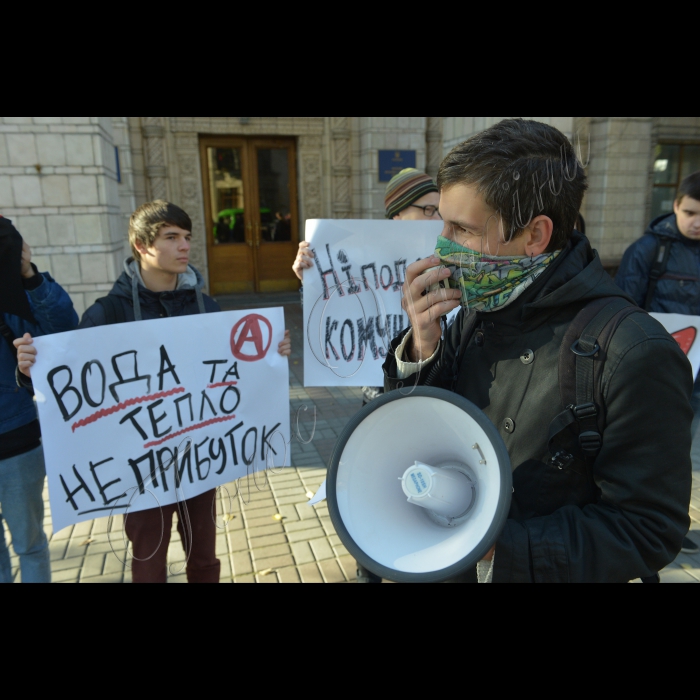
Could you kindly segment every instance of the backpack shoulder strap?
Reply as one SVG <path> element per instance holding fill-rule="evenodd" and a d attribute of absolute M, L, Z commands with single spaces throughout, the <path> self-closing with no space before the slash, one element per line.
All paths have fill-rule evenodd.
<path fill-rule="evenodd" d="M 653 266 L 650 272 L 650 282 L 644 308 L 649 312 L 660 280 L 667 272 L 670 255 L 673 243 L 673 239 L 669 238 L 659 238 L 657 246 L 657 251 Z"/>
<path fill-rule="evenodd" d="M 600 453 L 606 421 L 606 409 L 602 393 L 602 377 L 609 347 L 613 337 L 622 322 L 631 314 L 644 312 L 621 297 L 611 297 L 594 301 L 580 311 L 565 334 L 560 350 L 559 369 L 561 400 L 564 411 L 555 419 L 550 427 L 550 446 L 553 456 L 552 463 L 562 470 L 574 461 L 574 455 L 563 453 L 554 446 L 555 437 L 565 430 L 573 428 L 578 436 L 578 446 L 586 461 L 594 461 Z"/>
<path fill-rule="evenodd" d="M 118 299 L 111 295 L 98 299 L 97 299 L 95 303 L 99 304 L 104 310 L 106 321 L 106 325 L 115 325 L 128 322 L 126 316 L 123 306 Z"/>

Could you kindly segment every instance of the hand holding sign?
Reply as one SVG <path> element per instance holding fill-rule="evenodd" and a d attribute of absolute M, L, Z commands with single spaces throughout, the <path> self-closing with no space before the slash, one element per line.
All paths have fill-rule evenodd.
<path fill-rule="evenodd" d="M 34 345 L 33 337 L 27 332 L 23 337 L 14 341 L 15 348 L 17 349 L 17 356 L 18 366 L 22 374 L 31 379 L 31 370 L 36 361 L 37 351 Z"/>
<path fill-rule="evenodd" d="M 308 241 L 302 241 L 299 245 L 299 250 L 293 268 L 296 275 L 303 283 L 304 279 L 304 271 L 310 269 L 314 266 L 314 258 L 310 249 L 310 245 Z"/>

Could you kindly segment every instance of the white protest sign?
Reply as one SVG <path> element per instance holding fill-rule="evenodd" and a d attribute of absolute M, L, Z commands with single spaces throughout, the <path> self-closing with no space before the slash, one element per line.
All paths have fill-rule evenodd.
<path fill-rule="evenodd" d="M 698 342 L 698 336 L 700 332 L 700 317 L 687 316 L 678 314 L 662 314 L 655 313 L 650 314 L 659 321 L 674 338 L 679 344 L 684 353 L 686 354 L 693 368 L 694 378 L 697 378 L 700 373 L 700 342 Z"/>
<path fill-rule="evenodd" d="M 401 291 L 408 265 L 434 254 L 437 240 L 443 229 L 442 222 L 343 220 L 313 220 L 307 222 L 306 237 L 314 256 L 315 267 L 304 271 L 305 387 L 330 386 L 382 386 L 384 382 L 382 367 L 392 341 L 408 324 L 408 318 L 401 306 Z"/>
<path fill-rule="evenodd" d="M 288 360 L 276 351 L 286 332 L 282 308 L 248 312 L 228 312 L 108 326 L 37 338 L 38 361 L 32 372 L 43 436 L 54 530 L 96 518 L 150 509 L 181 502 L 265 468 L 285 466 L 287 449 L 290 441 Z"/>

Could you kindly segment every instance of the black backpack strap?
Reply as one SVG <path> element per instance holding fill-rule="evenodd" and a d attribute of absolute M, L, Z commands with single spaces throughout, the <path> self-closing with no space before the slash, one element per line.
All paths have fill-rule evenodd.
<path fill-rule="evenodd" d="M 14 341 L 16 338 L 14 333 L 4 321 L 0 320 L 0 333 L 4 338 L 11 350 L 14 356 L 17 357 L 17 350 L 14 345 Z"/>
<path fill-rule="evenodd" d="M 560 469 L 570 467 L 575 460 L 575 456 L 558 445 L 557 436 L 573 428 L 578 438 L 578 450 L 588 464 L 592 463 L 600 454 L 606 422 L 606 409 L 602 393 L 602 377 L 608 350 L 613 336 L 625 318 L 634 313 L 644 312 L 619 296 L 597 300 L 583 308 L 571 324 L 565 336 L 560 349 L 559 370 L 561 399 L 564 410 L 550 425 L 550 450 L 552 454 L 552 465 Z"/>
<path fill-rule="evenodd" d="M 644 307 L 649 312 L 651 307 L 659 282 L 667 271 L 673 243 L 673 239 L 664 237 L 659 239 L 655 260 L 650 273 L 650 283 Z"/>
<path fill-rule="evenodd" d="M 97 299 L 95 303 L 100 305 L 105 313 L 106 325 L 115 325 L 125 323 L 128 321 L 124 308 L 120 300 L 111 295 L 103 298 Z"/>

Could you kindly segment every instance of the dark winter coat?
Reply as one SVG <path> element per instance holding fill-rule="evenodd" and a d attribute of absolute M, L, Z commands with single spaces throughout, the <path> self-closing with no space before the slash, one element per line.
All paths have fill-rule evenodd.
<path fill-rule="evenodd" d="M 141 278 L 139 264 L 130 258 L 125 264 L 125 270 L 115 284 L 109 295 L 121 302 L 127 322 L 219 312 L 220 308 L 214 300 L 203 294 L 204 280 L 198 271 L 190 266 L 187 273 L 180 275 L 177 291 L 154 293 L 145 287 Z M 79 328 L 87 328 L 107 325 L 107 320 L 105 311 L 101 304 L 95 304 L 85 312 Z"/>
<path fill-rule="evenodd" d="M 690 524 L 688 515 L 692 480 L 691 449 L 691 409 L 692 373 L 687 359 L 663 327 L 647 314 L 635 313 L 622 323 L 611 342 L 603 376 L 603 395 L 608 414 L 602 449 L 589 474 L 551 467 L 547 441 L 550 423 L 562 410 L 558 377 L 559 353 L 564 333 L 583 306 L 599 297 L 624 296 L 605 272 L 598 257 L 579 234 L 543 276 L 513 304 L 498 312 L 477 314 L 476 332 L 470 338 L 454 389 L 482 409 L 499 430 L 507 446 L 514 469 L 514 499 L 510 517 L 496 547 L 494 582 L 626 582 L 658 572 L 676 559 Z M 463 311 L 445 339 L 444 372 L 436 385 L 452 390 L 452 368 L 466 318 Z M 387 391 L 397 388 L 397 365 L 392 352 L 385 365 Z M 418 383 L 424 383 L 431 370 L 430 365 L 419 374 Z M 403 381 L 410 386 L 417 380 L 416 376 Z M 393 341 L 394 351 L 404 337 Z"/>
<path fill-rule="evenodd" d="M 74 330 L 78 323 L 78 318 L 69 295 L 53 279 L 48 273 L 26 280 L 25 289 L 36 324 L 11 314 L 2 314 L 2 319 L 18 339 L 28 332 L 35 337 Z M 37 420 L 36 406 L 31 392 L 19 388 L 16 379 L 17 357 L 0 335 L 0 437 L 17 430 Z"/>
<path fill-rule="evenodd" d="M 624 257 L 616 279 L 618 286 L 636 301 L 638 305 L 644 308 L 649 288 L 651 271 L 658 253 L 660 240 L 664 237 L 673 241 L 667 270 L 659 282 L 649 311 L 659 313 L 673 313 L 700 316 L 700 241 L 692 241 L 681 234 L 677 226 L 675 215 L 660 217 L 653 221 L 645 235 L 628 249 Z"/>

